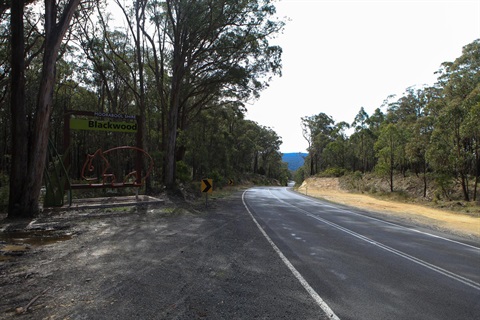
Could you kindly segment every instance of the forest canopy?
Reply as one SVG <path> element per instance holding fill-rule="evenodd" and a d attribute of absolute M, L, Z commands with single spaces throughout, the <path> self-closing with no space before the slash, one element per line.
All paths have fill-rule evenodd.
<path fill-rule="evenodd" d="M 96 1 L 90 0 L 56 0 L 34 1 L 23 0 L 3 3 L 0 9 L 0 119 L 1 124 L 0 143 L 2 154 L 0 163 L 1 187 L 10 186 L 9 216 L 32 216 L 38 212 L 38 202 L 45 169 L 49 170 L 55 161 L 47 159 L 48 140 L 61 157 L 69 159 L 68 174 L 72 180 L 80 179 L 85 154 L 118 146 L 135 145 L 152 156 L 155 166 L 146 184 L 147 193 L 160 188 L 175 189 L 182 181 L 216 176 L 218 182 L 246 173 L 259 173 L 286 182 L 288 172 L 279 152 L 280 137 L 271 129 L 244 118 L 245 103 L 257 98 L 273 76 L 281 75 L 281 48 L 270 44 L 270 40 L 282 31 L 284 22 L 276 17 L 274 1 L 266 0 L 205 0 L 199 1 L 177 0 Z M 64 125 L 73 112 L 134 116 L 137 121 L 136 125 L 127 122 L 114 125 L 140 132 L 137 136 L 123 132 L 72 131 L 67 137 Z M 113 4 L 123 16 L 124 23 L 119 27 L 107 9 Z M 113 126 L 106 117 L 96 117 L 93 126 L 104 129 Z M 86 118 L 72 120 L 79 128 L 85 128 Z"/>
<path fill-rule="evenodd" d="M 276 16 L 273 0 L 138 0 L 132 1 L 110 0 L 20 0 L 1 2 L 0 7 L 0 173 L 0 199 L 8 203 L 9 217 L 29 217 L 38 214 L 40 190 L 62 159 L 69 159 L 65 162 L 68 178 L 75 182 L 82 180 L 82 168 L 87 154 L 122 146 L 137 146 L 152 157 L 154 167 L 144 186 L 147 193 L 165 189 L 174 190 L 181 184 L 209 177 L 214 178 L 218 185 L 248 174 L 260 174 L 285 184 L 290 174 L 280 152 L 281 139 L 275 131 L 245 118 L 246 105 L 259 97 L 272 78 L 281 75 L 283 49 L 270 43 L 282 32 L 285 22 Z M 449 199 L 453 187 L 460 186 L 464 200 L 478 200 L 477 190 L 480 167 L 480 39 L 464 46 L 462 55 L 452 62 L 445 62 L 437 72 L 439 81 L 432 86 L 407 88 L 403 97 L 390 97 L 370 115 L 362 107 L 351 123 L 335 121 L 325 113 L 303 117 L 301 130 L 309 145 L 307 159 L 300 171 L 302 177 L 328 171 L 337 174 L 345 172 L 375 172 L 389 179 L 391 192 L 395 190 L 395 174 L 414 174 L 421 177 L 426 197 L 427 185 L 434 181 L 442 191 L 442 196 Z M 130 173 L 135 161 L 117 154 L 117 171 Z M 114 21 L 109 9 L 115 5 L 124 22 L 120 25 Z M 116 131 L 83 131 L 88 124 L 100 130 L 116 127 Z M 70 121 L 81 130 L 66 130 L 66 123 Z M 148 171 L 148 163 L 139 163 L 143 172 Z M 58 158 L 48 157 L 53 149 Z"/>
<path fill-rule="evenodd" d="M 309 153 L 302 172 L 303 176 L 313 175 L 326 171 L 339 175 L 347 172 L 358 172 L 362 173 L 375 172 L 388 179 L 391 192 L 395 190 L 395 175 L 415 174 L 420 177 L 423 185 L 423 197 L 427 196 L 428 183 L 434 182 L 440 191 L 439 196 L 449 200 L 453 190 L 458 185 L 465 201 L 477 201 L 480 170 L 480 38 L 462 48 L 462 55 L 452 62 L 443 62 L 438 72 L 438 80 L 433 86 L 409 87 L 401 97 L 390 96 L 370 116 L 362 106 L 351 123 L 342 122 L 337 123 L 326 113 L 303 117 L 301 121 L 304 136 L 309 144 Z"/>

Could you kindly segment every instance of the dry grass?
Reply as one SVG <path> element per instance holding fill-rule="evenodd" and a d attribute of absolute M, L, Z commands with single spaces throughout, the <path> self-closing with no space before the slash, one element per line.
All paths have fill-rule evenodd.
<path fill-rule="evenodd" d="M 363 194 L 350 193 L 340 188 L 339 182 L 339 178 L 322 178 L 315 177 L 307 179 L 298 189 L 298 192 L 330 201 L 350 206 L 371 210 L 401 217 L 422 224 L 427 224 L 437 229 L 449 230 L 454 233 L 462 235 L 480 238 L 480 218 L 452 211 L 435 209 L 420 205 L 399 202 L 388 200 L 388 201 L 379 199 Z"/>

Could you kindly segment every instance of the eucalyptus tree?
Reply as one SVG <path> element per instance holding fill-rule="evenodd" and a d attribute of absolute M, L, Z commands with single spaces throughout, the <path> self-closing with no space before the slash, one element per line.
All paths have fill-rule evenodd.
<path fill-rule="evenodd" d="M 386 118 L 385 114 L 382 112 L 380 108 L 376 108 L 373 114 L 369 117 L 367 121 L 368 127 L 372 133 L 375 137 L 378 137 L 380 128 L 381 126 L 384 122 Z"/>
<path fill-rule="evenodd" d="M 370 149 L 373 149 L 372 135 L 370 130 L 368 127 L 369 115 L 362 106 L 359 111 L 355 117 L 351 125 L 354 129 L 354 132 L 350 138 L 352 142 L 352 147 L 354 151 L 355 159 L 359 159 L 361 171 L 365 173 L 369 169 L 369 165 L 371 165 L 370 160 L 369 153 Z M 354 170 L 356 170 L 356 165 L 354 162 Z"/>
<path fill-rule="evenodd" d="M 237 138 L 231 128 L 231 121 L 236 122 L 240 120 L 237 113 L 233 112 L 232 106 L 225 106 L 217 109 L 210 108 L 203 110 L 197 117 L 196 121 L 192 121 L 188 130 L 180 131 L 177 141 L 179 149 L 186 154 L 179 160 L 192 169 L 192 173 L 193 179 L 198 180 L 207 176 L 211 176 L 213 172 L 218 176 L 219 175 L 226 177 L 233 174 L 234 169 L 233 160 L 233 140 Z"/>
<path fill-rule="evenodd" d="M 423 126 L 428 125 L 428 121 L 423 121 L 426 115 L 426 107 L 430 99 L 425 88 L 408 87 L 402 97 L 396 101 L 388 104 L 387 120 L 392 123 L 395 123 L 398 128 L 404 133 L 405 144 L 399 147 L 397 156 L 401 171 L 405 175 L 407 170 L 413 168 L 418 174 L 418 168 L 423 166 L 424 195 L 426 191 L 426 163 L 425 154 L 426 148 L 421 148 L 423 142 L 423 146 L 428 145 L 428 128 Z"/>
<path fill-rule="evenodd" d="M 427 102 L 427 97 L 424 89 L 422 88 L 410 87 L 406 89 L 404 94 L 397 100 L 388 104 L 388 114 L 387 114 L 389 122 L 402 123 L 412 123 L 425 115 L 425 109 Z"/>
<path fill-rule="evenodd" d="M 4 103 L 2 102 L 6 101 L 7 97 L 9 77 L 10 71 L 9 72 L 10 66 L 10 35 L 9 31 L 10 27 L 9 23 L 7 19 L 5 19 L 6 15 L 5 13 L 2 15 L 0 15 L 0 106 L 3 107 Z"/>
<path fill-rule="evenodd" d="M 9 84 L 10 80 L 9 76 L 10 74 L 10 29 L 9 20 L 6 13 L 2 10 L 0 10 L 0 127 L 2 128 L 0 131 L 0 175 L 7 175 L 8 158 L 10 141 L 10 109 L 4 106 L 8 105 L 8 96 L 10 88 Z"/>
<path fill-rule="evenodd" d="M 423 183 L 423 197 L 427 196 L 428 181 L 427 177 L 430 165 L 427 159 L 427 153 L 435 121 L 435 116 L 431 112 L 430 106 L 435 103 L 439 97 L 439 87 L 427 87 L 415 90 L 412 88 L 407 89 L 407 95 L 401 99 L 400 108 L 404 111 L 400 112 L 404 115 L 403 127 L 408 131 L 408 136 L 405 147 L 406 159 L 408 159 L 410 168 L 414 171 L 416 175 L 421 174 L 421 178 Z"/>
<path fill-rule="evenodd" d="M 133 82 L 131 86 L 132 91 L 135 97 L 140 122 L 138 126 L 139 133 L 138 136 L 141 137 L 141 141 L 137 141 L 137 144 L 143 149 L 147 151 L 147 146 L 143 137 L 146 132 L 147 134 L 146 119 L 147 110 L 146 101 L 146 89 L 144 67 L 145 69 L 145 48 L 143 38 L 146 20 L 146 12 L 147 0 L 136 0 L 132 2 L 133 8 L 127 8 L 120 0 L 113 0 L 120 8 L 124 14 L 124 17 L 132 37 L 135 51 L 134 60 L 135 70 L 132 70 L 132 74 Z M 147 182 L 147 190 L 150 186 L 149 180 Z"/>
<path fill-rule="evenodd" d="M 443 89 L 440 106 L 434 129 L 432 133 L 432 139 L 428 154 L 437 171 L 441 171 L 458 181 L 462 189 L 464 200 L 468 201 L 471 199 L 470 192 L 470 180 L 474 175 L 474 191 L 478 182 L 478 128 L 477 107 L 480 102 L 480 40 L 476 40 L 463 48 L 462 55 L 453 62 L 444 62 L 440 71 L 439 84 Z"/>
<path fill-rule="evenodd" d="M 178 130 L 186 130 L 190 119 L 206 105 L 222 105 L 237 101 L 245 101 L 258 96 L 260 91 L 265 88 L 271 75 L 280 73 L 281 63 L 281 48 L 270 45 L 269 40 L 283 28 L 283 22 L 274 20 L 275 8 L 271 0 L 260 0 L 237 1 L 229 0 L 218 1 L 208 0 L 198 1 L 176 0 L 152 1 L 148 9 L 155 28 L 154 34 L 148 37 L 153 52 L 157 55 L 152 65 L 159 83 L 158 88 L 164 114 L 164 136 L 165 157 L 164 182 L 167 188 L 173 188 L 175 183 L 175 169 L 178 147 L 177 142 Z"/>
<path fill-rule="evenodd" d="M 186 154 L 181 167 L 187 166 L 192 169 L 193 180 L 198 180 L 204 177 L 213 175 L 219 182 L 229 178 L 239 177 L 246 174 L 257 173 L 286 182 L 288 176 L 287 171 L 283 164 L 279 148 L 282 142 L 279 136 L 270 128 L 262 126 L 252 120 L 245 120 L 242 110 L 233 105 L 216 108 L 204 109 L 191 125 L 190 130 L 179 132 L 178 145 L 185 145 Z"/>
<path fill-rule="evenodd" d="M 258 131 L 258 124 L 255 122 L 250 120 L 246 120 L 239 123 L 235 128 L 236 137 L 234 142 L 235 144 L 236 166 L 240 169 L 240 173 L 254 173 L 258 172 L 259 165 L 258 162 L 258 149 L 257 145 Z"/>
<path fill-rule="evenodd" d="M 134 68 L 134 48 L 130 41 L 129 35 L 121 30 L 112 30 L 108 27 L 109 17 L 104 17 L 99 2 L 97 8 L 98 15 L 94 18 L 91 17 L 83 23 L 78 25 L 77 38 L 81 52 L 77 58 L 83 66 L 85 75 L 83 80 L 86 86 L 97 92 L 99 98 L 99 102 L 95 107 L 95 111 L 99 111 L 115 113 L 128 113 L 132 111 L 127 109 L 134 98 L 134 76 L 136 72 Z"/>
<path fill-rule="evenodd" d="M 350 128 L 349 124 L 345 122 L 340 122 L 335 124 L 332 134 L 333 141 L 332 141 L 326 145 L 324 152 L 325 167 L 330 168 L 347 168 L 349 160 L 354 155 L 349 151 L 349 147 L 348 139 L 346 135 L 345 131 Z"/>
<path fill-rule="evenodd" d="M 474 164 L 473 173 L 475 177 L 474 180 L 474 184 L 472 201 L 478 201 L 478 187 L 480 176 L 480 116 L 480 103 L 476 103 L 469 111 L 466 117 L 464 124 L 462 128 L 463 133 L 471 138 L 471 148 L 473 152 L 473 160 Z M 480 89 L 478 85 L 476 89 Z"/>
<path fill-rule="evenodd" d="M 274 168 L 274 164 L 278 163 L 279 149 L 282 143 L 281 138 L 277 135 L 275 131 L 268 127 L 262 126 L 258 126 L 258 133 L 256 141 L 257 150 L 260 162 L 259 163 L 259 167 L 256 173 L 260 173 L 269 177 L 273 177 L 272 171 L 278 168 Z"/>
<path fill-rule="evenodd" d="M 115 28 L 111 27 L 113 21 L 109 15 L 105 13 L 106 7 L 101 3 L 96 3 L 96 14 L 91 16 L 81 24 L 77 24 L 77 42 L 81 52 L 77 59 L 83 62 L 84 74 L 84 85 L 97 93 L 98 97 L 97 103 L 89 106 L 84 106 L 82 110 L 88 109 L 93 111 L 136 115 L 140 114 L 142 118 L 146 118 L 141 111 L 145 106 L 144 91 L 139 89 L 139 72 L 136 45 L 132 38 L 131 32 L 132 28 Z M 90 139 L 103 137 L 102 141 L 95 141 L 95 145 L 106 147 L 112 147 L 126 144 L 133 145 L 140 145 L 144 149 L 143 141 L 135 141 L 133 135 L 117 133 L 104 133 L 90 134 Z M 144 128 L 145 121 L 140 121 L 137 130 Z"/>
<path fill-rule="evenodd" d="M 51 113 L 53 105 L 52 101 L 55 82 L 55 67 L 62 42 L 68 30 L 80 0 L 67 0 L 63 1 L 45 0 L 43 7 L 43 25 L 42 66 L 36 105 L 32 126 L 25 122 L 27 115 L 25 107 L 25 51 L 26 51 L 24 34 L 25 30 L 24 19 L 25 6 L 31 1 L 20 0 L 11 2 L 10 12 L 11 42 L 11 88 L 12 144 L 12 162 L 10 178 L 9 217 L 30 217 L 35 215 L 39 212 L 38 203 L 43 173 L 45 165 Z"/>
<path fill-rule="evenodd" d="M 255 165 L 255 157 L 259 155 L 258 141 L 260 134 L 260 126 L 253 121 L 244 119 L 243 112 L 234 106 L 224 106 L 219 108 L 203 110 L 197 120 L 193 122 L 189 130 L 180 132 L 179 143 L 183 143 L 183 137 L 188 135 L 189 139 L 185 139 L 188 144 L 185 160 L 193 168 L 194 176 L 197 180 L 213 171 L 220 173 L 226 178 L 252 173 L 256 170 Z"/>
<path fill-rule="evenodd" d="M 19 1 L 14 3 L 13 16 L 10 2 L 3 3 L 0 12 L 0 43 L 0 100 L 2 119 L 2 130 L 5 136 L 2 140 L 5 144 L 2 148 L 4 152 L 4 157 L 10 157 L 12 153 L 12 125 L 16 122 L 12 121 L 11 108 L 12 102 L 23 107 L 16 110 L 26 115 L 19 117 L 21 123 L 27 130 L 31 128 L 32 116 L 35 112 L 36 98 L 38 93 L 42 64 L 41 54 L 43 50 L 43 35 L 39 30 L 38 14 L 34 5 L 29 5 L 34 1 L 28 0 L 23 3 Z M 12 64 L 16 65 L 12 73 Z M 22 133 L 29 135 L 28 130 Z M 10 108 L 5 107 L 10 104 Z M 16 20 L 13 24 L 12 19 Z"/>
<path fill-rule="evenodd" d="M 390 191 L 394 192 L 394 175 L 396 168 L 400 167 L 403 151 L 403 146 L 405 142 L 405 138 L 404 133 L 400 127 L 393 123 L 386 123 L 381 127 L 379 136 L 374 146 L 378 160 L 376 167 L 377 171 L 382 174 L 388 176 L 389 181 Z"/>
<path fill-rule="evenodd" d="M 315 175 L 320 170 L 326 168 L 322 158 L 323 152 L 327 145 L 333 140 L 332 135 L 334 128 L 334 120 L 329 116 L 324 113 L 320 113 L 316 115 L 304 117 L 301 118 L 301 123 L 303 135 L 309 144 L 308 150 L 310 161 L 310 175 Z"/>

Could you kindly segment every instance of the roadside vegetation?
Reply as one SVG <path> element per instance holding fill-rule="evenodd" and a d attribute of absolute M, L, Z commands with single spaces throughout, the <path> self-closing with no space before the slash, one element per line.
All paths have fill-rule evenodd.
<path fill-rule="evenodd" d="M 0 191 L 1 202 L 10 217 L 32 217 L 38 213 L 42 187 L 46 183 L 44 173 L 53 174 L 60 158 L 69 159 L 67 167 L 69 179 L 79 182 L 86 154 L 119 146 L 138 146 L 153 157 L 154 169 L 145 183 L 145 192 L 152 193 L 178 189 L 182 185 L 205 178 L 213 178 L 217 188 L 250 173 L 286 182 L 289 174 L 279 151 L 281 139 L 272 129 L 245 119 L 246 104 L 259 97 L 271 78 L 281 74 L 281 48 L 270 44 L 270 40 L 282 31 L 284 22 L 275 16 L 275 6 L 271 0 L 225 1 L 158 1 L 52 0 L 44 1 L 21 0 L 2 2 L 0 7 Z M 72 110 L 124 117 L 132 129 L 131 117 L 137 118 L 136 130 L 142 133 L 139 139 L 132 133 L 99 131 L 72 130 L 68 139 L 64 126 Z M 134 162 L 119 155 L 114 160 L 125 161 L 115 169 L 124 172 L 130 172 Z M 102 116 L 93 119 L 76 115 L 76 120 L 120 121 Z M 60 153 L 56 159 L 45 160 L 53 148 Z M 60 190 L 65 180 L 59 180 L 55 187 Z M 113 8 L 117 14 L 115 20 L 111 13 Z"/>
<path fill-rule="evenodd" d="M 365 174 L 347 174 L 339 178 L 339 184 L 342 189 L 349 192 L 369 195 L 381 200 L 393 201 L 402 203 L 415 204 L 427 207 L 465 214 L 469 216 L 480 218 L 480 205 L 475 201 L 465 201 L 463 198 L 461 187 L 457 185 L 450 188 L 450 196 L 447 198 L 442 196 L 443 190 L 437 185 L 435 180 L 429 178 L 427 193 L 427 197 L 423 197 L 423 191 L 422 179 L 414 174 L 410 174 L 405 176 L 401 174 L 396 174 L 394 178 L 396 182 L 396 188 L 394 192 L 389 191 L 389 181 L 377 173 L 369 173 Z"/>
<path fill-rule="evenodd" d="M 68 159 L 68 177 L 74 182 L 80 182 L 86 154 L 119 146 L 137 146 L 150 154 L 155 165 L 142 190 L 148 194 L 185 189 L 205 178 L 212 178 L 216 189 L 252 177 L 259 181 L 276 181 L 283 186 L 292 176 L 279 151 L 282 141 L 275 131 L 245 118 L 246 105 L 260 95 L 272 77 L 281 75 L 281 48 L 270 43 L 283 30 L 284 22 L 276 17 L 274 0 L 225 1 L 159 1 L 51 0 L 45 1 L 21 0 L 1 2 L 0 11 L 0 208 L 13 218 L 35 216 L 39 211 L 39 201 L 45 192 L 51 197 L 51 190 L 42 188 L 61 163 L 60 159 Z M 323 112 L 302 118 L 302 131 L 309 145 L 305 165 L 296 172 L 296 182 L 318 174 L 334 176 L 348 175 L 361 181 L 374 174 L 388 182 L 388 193 L 402 193 L 398 177 L 414 177 L 421 188 L 421 197 L 429 201 L 462 201 L 478 204 L 480 159 L 480 39 L 465 46 L 462 55 L 453 62 L 444 62 L 438 72 L 438 82 L 430 87 L 408 88 L 402 97 L 390 97 L 370 115 L 362 107 L 351 123 L 335 121 Z M 79 130 L 64 130 L 71 110 L 126 117 L 128 126 L 132 128 L 131 117 L 136 118 L 137 137 L 132 133 Z M 132 171 L 134 159 L 116 155 L 116 171 L 126 173 Z M 111 16 L 112 4 L 123 18 L 120 24 Z M 66 179 L 63 175 L 53 187 L 61 191 Z M 98 116 L 98 121 L 110 121 L 108 117 Z M 46 157 L 52 153 L 58 153 L 57 157 Z"/>
<path fill-rule="evenodd" d="M 390 96 L 370 116 L 362 106 L 351 123 L 342 122 L 337 123 L 325 113 L 303 117 L 302 126 L 304 137 L 309 142 L 308 155 L 303 166 L 294 174 L 297 185 L 310 176 L 343 177 L 344 187 L 351 190 L 404 199 L 420 199 L 431 204 L 460 208 L 469 207 L 478 207 L 480 202 L 478 189 L 480 174 L 480 39 L 465 46 L 461 55 L 453 62 L 445 62 L 437 72 L 439 80 L 433 86 L 409 87 L 401 97 Z"/>

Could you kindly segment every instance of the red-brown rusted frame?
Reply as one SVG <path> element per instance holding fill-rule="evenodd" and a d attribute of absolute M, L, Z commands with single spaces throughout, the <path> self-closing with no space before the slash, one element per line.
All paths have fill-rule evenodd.
<path fill-rule="evenodd" d="M 91 187 L 95 188 L 102 187 L 112 187 L 116 188 L 133 186 L 134 187 L 140 187 L 153 170 L 154 163 L 152 157 L 144 150 L 140 148 L 131 146 L 122 146 L 109 149 L 105 151 L 98 149 L 94 154 L 87 154 L 87 157 L 81 172 L 81 177 L 86 181 L 92 181 L 102 179 L 101 183 L 77 184 L 70 185 L 73 188 Z M 117 183 L 115 175 L 107 173 L 107 172 L 110 167 L 110 163 L 104 154 L 117 150 L 126 150 L 124 149 L 134 150 L 141 152 L 150 160 L 149 166 L 144 177 L 139 177 L 137 171 L 135 170 L 129 173 L 124 177 L 123 182 Z M 93 172 L 95 168 L 92 162 L 97 155 L 102 158 L 104 166 L 103 165 L 101 177 L 88 178 L 84 175 L 88 172 Z M 129 178 L 133 176 L 135 177 L 134 183 L 128 183 Z M 111 178 L 109 183 L 107 182 L 107 178 Z"/>

